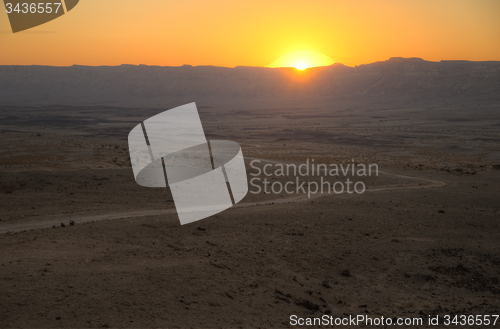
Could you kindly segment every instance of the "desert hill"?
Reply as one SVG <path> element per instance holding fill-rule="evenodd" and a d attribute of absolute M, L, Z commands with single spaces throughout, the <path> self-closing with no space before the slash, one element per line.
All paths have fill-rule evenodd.
<path fill-rule="evenodd" d="M 106 105 L 132 107 L 167 107 L 195 101 L 202 106 L 213 106 L 234 105 L 243 103 L 263 107 L 278 103 L 321 103 L 342 100 L 383 102 L 385 106 L 423 105 L 437 105 L 446 106 L 447 102 L 464 102 L 470 105 L 498 104 L 500 100 L 500 62 L 441 61 L 431 62 L 416 58 L 392 58 L 386 61 L 352 67 L 337 64 L 300 71 L 293 68 L 236 67 L 232 68 L 205 66 L 166 67 L 139 65 L 103 66 L 95 67 L 74 65 L 70 67 L 30 66 L 0 66 L 0 105 L 50 105 L 54 104 L 73 105 Z"/>

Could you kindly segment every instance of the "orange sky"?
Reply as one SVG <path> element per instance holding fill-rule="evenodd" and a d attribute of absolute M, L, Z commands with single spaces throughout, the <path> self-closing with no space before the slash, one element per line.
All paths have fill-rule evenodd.
<path fill-rule="evenodd" d="M 352 66 L 397 57 L 420 57 L 427 60 L 456 59 L 479 60 L 500 60 L 500 0 L 388 0 L 384 1 L 282 0 L 82 0 L 71 12 L 53 21 L 26 31 L 12 34 L 4 7 L 0 4 L 0 65 L 22 64 L 59 65 L 101 65 L 142 64 L 168 66 L 190 65 L 212 65 L 233 67 L 238 65 L 265 66 L 288 52 L 304 49 L 320 52 L 341 63 Z"/>

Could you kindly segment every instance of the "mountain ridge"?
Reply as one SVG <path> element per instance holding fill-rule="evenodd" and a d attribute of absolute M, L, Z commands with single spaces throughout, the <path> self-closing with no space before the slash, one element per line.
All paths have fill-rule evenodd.
<path fill-rule="evenodd" d="M 302 71 L 291 68 L 277 68 L 238 66 L 233 68 L 213 66 L 182 66 L 176 67 L 123 64 L 119 66 L 86 66 L 76 65 L 63 67 L 45 66 L 0 66 L 0 105 L 46 105 L 50 104 L 83 105 L 108 104 L 134 107 L 139 106 L 160 107 L 194 101 L 215 105 L 224 105 L 254 102 L 263 105 L 280 103 L 315 102 L 327 103 L 341 99 L 346 99 L 388 102 L 422 104 L 449 100 L 469 102 L 479 100 L 494 104 L 500 103 L 500 61 L 448 61 L 432 62 L 417 58 L 406 58 L 394 57 L 388 60 L 351 67 L 338 63 L 329 66 L 312 68 Z"/>

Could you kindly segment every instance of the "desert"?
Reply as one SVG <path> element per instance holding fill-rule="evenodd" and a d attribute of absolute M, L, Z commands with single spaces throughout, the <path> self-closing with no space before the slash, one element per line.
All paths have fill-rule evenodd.
<path fill-rule="evenodd" d="M 396 58 L 353 68 L 339 64 L 305 70 L 247 67 L 174 67 L 134 66 L 84 67 L 0 66 L 0 288 L 0 328 L 251 328 L 292 327 L 289 317 L 316 318 L 324 315 L 340 318 L 361 315 L 373 317 L 423 319 L 446 316 L 500 313 L 500 226 L 500 62 L 426 61 L 415 58 Z M 251 193 L 227 211 L 181 227 L 169 189 L 141 187 L 134 182 L 127 142 L 128 133 L 136 124 L 164 110 L 195 101 L 208 140 L 234 140 L 241 145 L 248 177 L 284 183 L 297 178 L 292 173 L 278 174 L 275 165 L 331 164 L 377 164 L 378 175 L 327 177 L 330 184 L 350 178 L 363 181 L 367 189 L 362 193 Z M 305 178 L 306 182 L 320 182 L 319 174 Z M 424 321 L 420 328 L 435 328 Z"/>

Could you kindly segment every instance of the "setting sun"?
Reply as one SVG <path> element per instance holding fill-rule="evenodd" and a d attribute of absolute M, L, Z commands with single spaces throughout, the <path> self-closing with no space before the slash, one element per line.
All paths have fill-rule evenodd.
<path fill-rule="evenodd" d="M 272 68 L 279 67 L 294 67 L 299 70 L 303 70 L 307 68 L 321 66 L 327 66 L 331 65 L 335 63 L 331 58 L 325 55 L 315 51 L 309 50 L 297 50 L 284 55 L 277 59 L 267 66 Z"/>
<path fill-rule="evenodd" d="M 294 66 L 294 67 L 300 70 L 303 70 L 307 68 L 307 65 L 303 63 L 299 63 Z"/>

